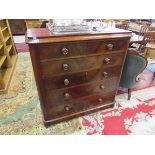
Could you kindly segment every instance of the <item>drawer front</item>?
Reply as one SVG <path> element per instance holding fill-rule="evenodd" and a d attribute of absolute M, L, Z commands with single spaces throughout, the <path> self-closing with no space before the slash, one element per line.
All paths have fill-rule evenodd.
<path fill-rule="evenodd" d="M 94 69 L 98 69 L 103 67 L 105 68 L 107 67 L 121 65 L 123 62 L 123 58 L 124 60 L 125 53 L 117 53 L 113 54 L 109 54 L 93 56 L 77 58 L 67 59 L 56 60 L 43 62 L 41 63 L 40 64 L 42 75 L 44 77 L 50 77 L 56 75 L 62 75 L 67 73 L 71 73 L 78 72 L 86 71 Z"/>
<path fill-rule="evenodd" d="M 68 43 L 60 43 L 44 44 L 38 45 L 39 47 L 39 54 L 40 60 L 43 60 L 55 58 L 61 58 L 68 57 L 72 56 L 85 55 L 85 51 L 87 51 L 87 44 L 86 42 L 76 43 L 70 43 L 66 42 Z"/>
<path fill-rule="evenodd" d="M 115 67 L 105 68 L 97 69 L 85 72 L 75 73 L 68 74 L 59 76 L 54 76 L 48 79 L 44 79 L 43 82 L 46 89 L 46 90 L 50 90 L 57 89 L 66 88 L 81 84 L 93 81 L 97 81 L 105 79 L 112 79 L 114 77 L 119 77 L 121 69 L 121 66 L 117 66 Z"/>
<path fill-rule="evenodd" d="M 99 106 L 110 104 L 110 103 L 114 102 L 115 94 L 116 93 L 113 92 L 109 93 L 105 94 L 107 95 L 102 95 L 98 94 L 89 96 L 82 99 L 76 100 L 73 102 L 68 102 L 64 103 L 64 102 L 58 105 L 54 106 L 53 106 L 46 108 L 46 116 L 45 116 L 47 120 L 57 118 L 59 115 L 59 118 L 64 116 L 68 116 L 70 114 L 76 114 L 78 112 L 92 108 Z"/>
<path fill-rule="evenodd" d="M 107 40 L 97 41 L 73 42 L 61 43 L 43 44 L 38 45 L 39 52 L 39 56 L 40 60 L 43 60 L 55 58 L 63 58 L 73 56 L 85 55 L 90 54 L 101 53 L 114 51 L 119 50 L 124 50 L 127 44 L 127 40 L 123 40 L 119 39 L 121 40 Z"/>
<path fill-rule="evenodd" d="M 70 101 L 78 99 L 84 97 L 94 94 L 106 95 L 108 93 L 115 91 L 117 87 L 118 80 L 119 78 L 115 77 L 117 78 L 103 80 L 101 81 L 93 82 L 85 84 L 83 84 L 76 86 L 68 88 L 50 91 L 51 90 L 44 90 L 46 95 L 46 99 L 47 107 L 51 107 L 50 106 L 62 104 L 64 102 L 70 102 Z"/>

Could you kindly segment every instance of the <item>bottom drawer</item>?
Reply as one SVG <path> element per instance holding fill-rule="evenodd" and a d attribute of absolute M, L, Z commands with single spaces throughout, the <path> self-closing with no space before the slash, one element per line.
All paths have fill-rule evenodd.
<path fill-rule="evenodd" d="M 94 108 L 94 111 L 97 107 L 107 105 L 113 102 L 114 102 L 115 94 L 115 92 L 112 92 L 108 94 L 103 96 L 99 95 L 99 94 L 88 96 L 78 100 L 73 100 L 72 102 L 64 103 L 63 103 L 60 105 L 55 106 L 51 107 L 45 109 L 46 113 L 44 113 L 45 122 L 53 119 L 62 119 L 60 118 L 72 115 L 78 115 L 80 113 L 85 113 L 86 111 L 93 110 Z"/>

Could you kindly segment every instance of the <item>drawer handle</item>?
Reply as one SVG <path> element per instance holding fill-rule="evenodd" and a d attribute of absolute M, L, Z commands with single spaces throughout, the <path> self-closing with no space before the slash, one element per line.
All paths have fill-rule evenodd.
<path fill-rule="evenodd" d="M 68 71 L 69 69 L 69 65 L 67 64 L 63 64 L 63 69 L 64 71 Z"/>
<path fill-rule="evenodd" d="M 64 55 L 68 55 L 69 51 L 66 47 L 63 47 L 62 50 L 62 54 Z"/>
<path fill-rule="evenodd" d="M 70 108 L 69 106 L 65 106 L 64 108 L 67 112 L 68 110 L 69 112 Z"/>
<path fill-rule="evenodd" d="M 107 72 L 103 72 L 102 75 L 106 78 L 108 78 L 108 73 Z"/>
<path fill-rule="evenodd" d="M 64 79 L 64 85 L 67 85 L 65 86 L 69 85 L 69 80 L 68 79 Z"/>
<path fill-rule="evenodd" d="M 110 43 L 108 44 L 107 45 L 108 50 L 111 50 L 109 51 L 113 50 L 113 47 L 114 45 Z"/>
<path fill-rule="evenodd" d="M 103 90 L 105 87 L 102 83 L 100 86 L 100 90 L 101 88 Z"/>
<path fill-rule="evenodd" d="M 110 63 L 110 59 L 109 58 L 105 58 L 104 61 L 107 65 L 108 64 Z"/>
<path fill-rule="evenodd" d="M 65 99 L 69 99 L 70 97 L 69 93 L 65 93 L 65 95 L 64 93 Z"/>
<path fill-rule="evenodd" d="M 104 100 L 100 97 L 98 100 L 99 103 L 102 103 L 103 101 Z"/>

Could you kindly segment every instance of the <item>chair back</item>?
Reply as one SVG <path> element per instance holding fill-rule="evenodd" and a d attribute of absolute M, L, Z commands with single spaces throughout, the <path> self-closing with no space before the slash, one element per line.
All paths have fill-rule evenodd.
<path fill-rule="evenodd" d="M 148 31 L 145 36 L 144 40 L 145 48 L 144 53 L 144 55 L 147 59 L 148 57 L 151 58 L 155 58 L 155 31 Z"/>
<path fill-rule="evenodd" d="M 144 37 L 144 42 L 147 43 L 151 43 L 149 42 L 155 43 L 155 31 L 150 31 L 146 32 L 146 33 Z"/>
<path fill-rule="evenodd" d="M 141 26 L 139 33 L 139 37 L 144 36 L 145 36 L 145 34 L 148 30 L 148 26 Z"/>
<path fill-rule="evenodd" d="M 146 59 L 142 56 L 138 54 L 137 53 L 136 51 L 132 49 L 131 51 L 129 48 L 126 58 L 122 74 L 120 82 L 120 86 L 126 88 L 133 88 L 137 82 L 138 80 L 138 75 L 142 73 L 142 71 L 146 68 L 147 64 L 147 59 Z"/>
<path fill-rule="evenodd" d="M 143 40 L 138 49 L 138 51 L 144 51 L 147 44 L 150 43 L 155 43 L 155 31 L 147 31 L 144 36 Z"/>

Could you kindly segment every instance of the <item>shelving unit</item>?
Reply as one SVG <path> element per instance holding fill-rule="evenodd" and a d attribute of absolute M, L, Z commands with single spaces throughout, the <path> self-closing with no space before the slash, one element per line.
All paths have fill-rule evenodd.
<path fill-rule="evenodd" d="M 9 20 L 1 19 L 0 20 L 0 94 L 3 94 L 8 92 L 8 90 L 12 76 L 15 66 L 17 59 L 17 54 L 13 39 L 12 35 L 8 21 Z"/>

